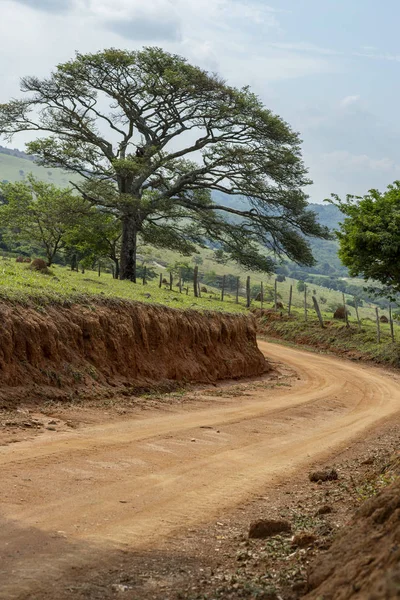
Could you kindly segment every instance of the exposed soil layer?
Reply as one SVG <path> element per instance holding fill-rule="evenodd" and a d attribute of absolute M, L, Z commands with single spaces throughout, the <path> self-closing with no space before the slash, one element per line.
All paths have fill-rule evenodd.
<path fill-rule="evenodd" d="M 76 394 L 114 393 L 122 388 L 144 388 L 174 382 L 211 382 L 221 379 L 260 375 L 268 370 L 266 361 L 257 347 L 255 323 L 251 317 L 213 312 L 181 311 L 159 306 L 124 302 L 116 302 L 106 305 L 96 304 L 84 306 L 33 308 L 4 304 L 0 304 L 0 400 L 2 404 L 19 397 L 27 399 L 27 393 L 35 397 L 59 397 Z"/>

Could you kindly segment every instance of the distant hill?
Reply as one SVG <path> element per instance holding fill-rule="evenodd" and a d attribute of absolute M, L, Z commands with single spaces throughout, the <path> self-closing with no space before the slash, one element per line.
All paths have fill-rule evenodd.
<path fill-rule="evenodd" d="M 344 216 L 339 209 L 335 206 L 331 204 L 326 203 L 322 204 L 317 204 L 313 203 L 315 204 L 310 204 L 310 210 L 316 213 L 318 217 L 318 221 L 323 225 L 328 227 L 333 230 L 339 228 L 340 221 L 343 221 Z"/>
<path fill-rule="evenodd" d="M 52 183 L 60 187 L 68 187 L 70 180 L 77 178 L 59 169 L 49 169 L 36 165 L 33 157 L 17 149 L 11 149 L 0 146 L 0 181 L 11 181 L 9 182 L 21 181 L 25 178 L 27 174 L 31 173 L 37 178 L 47 182 Z"/>

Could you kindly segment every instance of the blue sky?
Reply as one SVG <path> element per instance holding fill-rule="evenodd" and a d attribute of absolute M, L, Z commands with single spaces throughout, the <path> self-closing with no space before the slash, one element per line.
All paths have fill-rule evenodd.
<path fill-rule="evenodd" d="M 267 3 L 257 0 L 110 0 L 0 0 L 2 15 L 0 26 L 1 51 L 0 66 L 0 102 L 5 102 L 12 96 L 18 96 L 18 81 L 21 76 L 29 74 L 46 75 L 56 63 L 71 58 L 75 51 L 95 51 L 106 47 L 137 48 L 143 45 L 157 45 L 185 56 L 192 62 L 219 73 L 231 83 L 238 86 L 250 84 L 268 107 L 288 121 L 302 135 L 304 157 L 314 184 L 309 190 L 312 201 L 320 202 L 331 193 L 361 195 L 372 187 L 383 188 L 395 179 L 400 179 L 400 121 L 397 108 L 400 89 L 400 44 L 398 40 L 398 24 L 400 20 L 400 4 L 394 0 L 272 0 Z M 24 138 L 15 138 L 15 146 L 23 147 Z"/>

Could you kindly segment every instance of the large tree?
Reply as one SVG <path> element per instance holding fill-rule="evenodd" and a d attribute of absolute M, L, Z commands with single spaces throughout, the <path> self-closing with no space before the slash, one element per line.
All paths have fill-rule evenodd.
<path fill-rule="evenodd" d="M 235 89 L 216 76 L 189 64 L 182 58 L 153 47 L 131 52 L 112 49 L 94 54 L 77 54 L 75 59 L 58 66 L 49 78 L 27 77 L 22 80 L 22 91 L 28 93 L 26 98 L 0 105 L 0 132 L 9 140 L 15 133 L 31 131 L 46 135 L 27 145 L 28 151 L 36 156 L 39 163 L 48 167 L 59 167 L 80 175 L 82 181 L 73 185 L 89 201 L 118 215 L 122 222 L 120 277 L 135 281 L 137 240 L 139 234 L 146 242 L 177 249 L 184 253 L 193 252 L 196 244 L 204 244 L 211 240 L 242 265 L 268 271 L 274 266 L 271 254 L 286 255 L 296 262 L 312 265 L 313 258 L 305 236 L 328 237 L 327 231 L 316 223 L 314 213 L 307 211 L 307 197 L 302 188 L 309 183 L 301 155 L 299 137 L 283 120 L 265 108 L 260 101 L 248 88 Z M 212 190 L 247 200 L 236 208 L 212 200 Z"/>
<path fill-rule="evenodd" d="M 382 193 L 375 189 L 371 190 L 363 197 L 348 195 L 345 200 L 341 200 L 336 194 L 328 201 L 336 205 L 342 212 L 344 217 L 337 234 L 340 246 L 339 256 L 343 263 L 349 270 L 350 276 L 360 276 L 368 280 L 380 282 L 384 287 L 383 293 L 400 292 L 400 182 L 396 181 L 393 185 L 389 185 L 386 191 Z"/>

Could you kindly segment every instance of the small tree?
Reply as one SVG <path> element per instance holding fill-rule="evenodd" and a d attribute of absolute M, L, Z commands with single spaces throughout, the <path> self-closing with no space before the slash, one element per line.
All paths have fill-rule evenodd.
<path fill-rule="evenodd" d="M 296 287 L 299 292 L 304 292 L 305 288 L 305 282 L 300 280 L 297 283 Z"/>
<path fill-rule="evenodd" d="M 82 255 L 93 261 L 97 259 L 105 258 L 111 260 L 114 264 L 114 277 L 119 278 L 119 267 L 120 245 L 122 232 L 120 221 L 111 214 L 103 213 L 94 207 L 88 207 L 87 211 L 81 217 L 67 232 L 65 240 L 68 247 L 69 253 L 72 257 L 76 251 Z"/>
<path fill-rule="evenodd" d="M 32 175 L 28 175 L 25 182 L 0 184 L 0 189 L 6 200 L 4 204 L 0 206 L 0 222 L 7 228 L 6 239 L 16 241 L 41 249 L 46 257 L 48 266 L 51 265 L 57 252 L 64 248 L 70 231 L 82 217 L 86 215 L 90 207 L 81 197 L 76 195 L 69 189 L 60 189 L 53 185 L 35 179 Z"/>
<path fill-rule="evenodd" d="M 343 202 L 336 194 L 328 201 L 337 206 L 345 216 L 344 220 L 337 235 L 339 242 L 339 256 L 344 265 L 348 267 L 351 276 L 360 276 L 368 280 L 378 281 L 385 286 L 384 292 L 390 294 L 400 292 L 400 181 L 396 181 L 393 185 L 389 185 L 386 191 L 382 193 L 375 189 L 371 190 L 363 197 L 359 197 L 348 195 Z"/>

